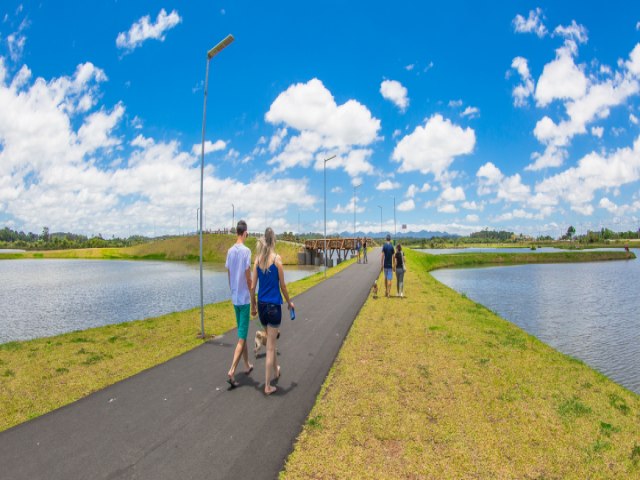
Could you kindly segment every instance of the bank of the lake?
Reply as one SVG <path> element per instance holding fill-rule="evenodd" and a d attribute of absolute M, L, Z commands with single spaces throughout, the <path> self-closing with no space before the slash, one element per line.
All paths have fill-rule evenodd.
<path fill-rule="evenodd" d="M 28 251 L 24 252 L 0 254 L 0 259 L 43 258 L 57 258 L 147 260 L 199 261 L 199 236 L 181 236 L 142 244 L 130 247 L 118 248 L 99 248 L 56 250 Z M 205 234 L 203 238 L 203 261 L 214 263 L 225 263 L 227 250 L 237 241 L 235 235 Z M 285 265 L 297 265 L 297 255 L 302 245 L 290 242 L 278 241 L 278 251 Z M 255 252 L 256 237 L 249 237 L 246 241 L 246 246 Z"/>
<path fill-rule="evenodd" d="M 467 266 L 614 260 L 625 258 L 624 252 L 594 252 L 535 254 L 479 254 L 434 256 L 407 251 L 409 270 L 405 276 L 405 299 L 369 299 L 357 317 L 289 459 L 281 478 L 543 478 L 636 478 L 640 473 L 640 398 L 582 363 L 558 352 L 481 306 L 435 280 L 428 272 L 438 268 Z"/>
<path fill-rule="evenodd" d="M 200 329 L 200 309 L 196 308 L 144 320 L 122 323 L 33 340 L 0 344 L 0 431 L 63 406 L 114 383 L 166 361 L 202 344 L 202 340 L 196 337 Z M 208 335 L 219 335 L 235 327 L 235 319 L 230 301 L 205 305 L 205 330 Z M 295 296 L 322 281 L 325 276 L 320 272 L 288 285 L 290 294 Z M 334 275 L 354 262 L 350 260 L 328 270 L 327 277 Z"/>

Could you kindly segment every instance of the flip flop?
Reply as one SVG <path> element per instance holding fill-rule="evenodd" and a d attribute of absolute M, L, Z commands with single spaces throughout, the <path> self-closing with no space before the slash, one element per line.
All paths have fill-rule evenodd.
<path fill-rule="evenodd" d="M 245 374 L 246 375 L 250 375 L 254 368 L 252 364 L 249 369 L 244 372 Z"/>
<path fill-rule="evenodd" d="M 267 396 L 271 395 L 277 391 L 277 388 L 275 387 L 273 387 L 273 390 L 269 392 L 264 391 L 264 395 Z"/>
<path fill-rule="evenodd" d="M 233 389 L 239 386 L 240 384 L 239 382 L 234 379 L 233 380 L 230 376 L 227 380 L 227 382 L 230 386 L 229 390 L 230 389 Z"/>

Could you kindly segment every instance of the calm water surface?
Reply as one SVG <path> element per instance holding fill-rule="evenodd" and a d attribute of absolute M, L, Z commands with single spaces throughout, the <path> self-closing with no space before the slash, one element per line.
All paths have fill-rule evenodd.
<path fill-rule="evenodd" d="M 22 340 L 54 335 L 71 331 L 151 317 L 200 306 L 199 281 L 199 265 L 175 262 L 76 260 L 56 259 L 21 259 L 0 261 L 0 343 L 16 340 Z M 204 302 L 209 303 L 230 299 L 227 275 L 223 265 L 205 265 L 204 276 Z M 285 266 L 285 278 L 288 283 L 319 271 L 319 267 Z"/>
<path fill-rule="evenodd" d="M 567 264 L 530 265 L 434 271 L 433 276 L 438 280 L 492 310 L 563 353 L 576 357 L 631 390 L 640 393 L 640 259 L 625 261 Z M 634 249 L 635 254 L 640 258 L 640 249 Z"/>

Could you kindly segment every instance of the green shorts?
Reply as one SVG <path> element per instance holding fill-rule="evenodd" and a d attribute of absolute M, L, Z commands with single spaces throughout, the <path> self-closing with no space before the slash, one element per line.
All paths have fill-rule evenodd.
<path fill-rule="evenodd" d="M 238 333 L 238 338 L 245 340 L 247 339 L 249 325 L 250 315 L 250 304 L 244 305 L 234 305 L 234 309 L 236 318 Z"/>

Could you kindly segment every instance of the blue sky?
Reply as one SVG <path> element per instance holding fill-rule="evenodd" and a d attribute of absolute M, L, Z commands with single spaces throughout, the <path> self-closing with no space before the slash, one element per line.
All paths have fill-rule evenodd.
<path fill-rule="evenodd" d="M 495 2 L 451 1 L 441 5 L 424 2 L 208 2 L 103 1 L 99 2 L 4 2 L 0 6 L 0 225 L 27 231 L 70 231 L 107 236 L 137 234 L 177 234 L 195 230 L 199 196 L 200 150 L 206 52 L 230 32 L 236 41 L 212 60 L 209 83 L 205 167 L 205 225 L 212 229 L 231 225 L 232 208 L 257 232 L 269 224 L 279 231 L 311 231 L 323 230 L 323 159 L 335 155 L 327 164 L 327 231 L 352 231 L 355 184 L 358 230 L 379 231 L 393 231 L 393 204 L 395 196 L 398 231 L 436 230 L 464 234 L 486 228 L 558 236 L 573 224 L 579 232 L 602 227 L 637 230 L 640 225 L 640 6 L 632 2 Z"/>

